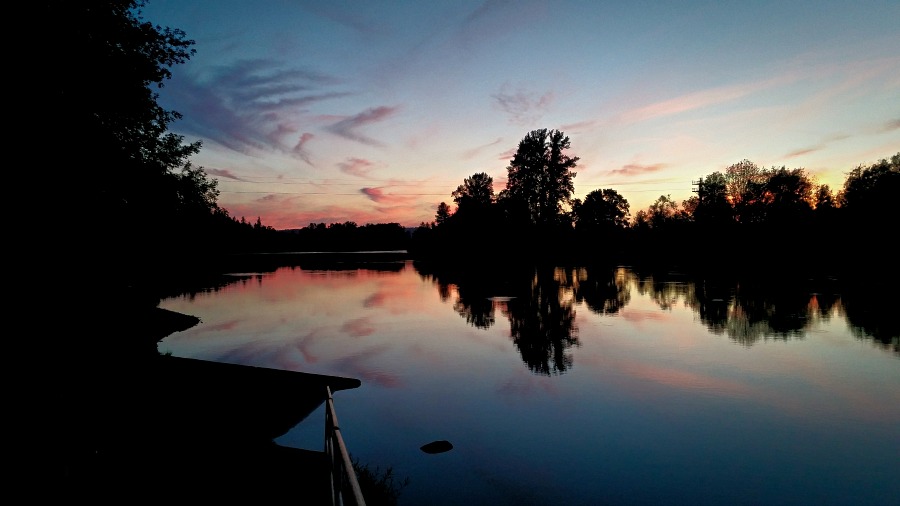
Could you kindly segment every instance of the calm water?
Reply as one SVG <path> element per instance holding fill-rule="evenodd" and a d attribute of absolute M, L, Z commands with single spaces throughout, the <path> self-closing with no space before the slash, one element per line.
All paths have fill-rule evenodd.
<path fill-rule="evenodd" d="M 399 497 L 402 505 L 466 504 L 598 504 L 900 505 L 900 359 L 896 318 L 883 313 L 896 308 L 870 293 L 850 297 L 827 289 L 752 289 L 732 283 L 694 283 L 674 277 L 641 277 L 627 269 L 486 269 L 482 272 L 440 272 L 408 262 L 339 269 L 281 268 L 274 272 L 236 274 L 234 283 L 210 291 L 163 300 L 160 307 L 198 316 L 202 324 L 164 339 L 158 349 L 178 356 L 360 378 L 362 387 L 334 394 L 342 431 L 353 457 L 372 467 L 388 468 L 411 481 Z M 324 412 L 317 412 L 277 441 L 284 445 L 321 450 Z M 425 454 L 419 447 L 434 440 L 449 440 L 455 448 L 444 454 Z"/>

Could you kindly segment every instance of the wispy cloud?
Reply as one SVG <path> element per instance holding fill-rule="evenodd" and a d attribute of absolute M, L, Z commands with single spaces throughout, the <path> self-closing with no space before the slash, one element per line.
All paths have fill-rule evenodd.
<path fill-rule="evenodd" d="M 173 77 L 173 82 L 160 93 L 167 101 L 166 107 L 181 113 L 184 117 L 172 125 L 180 133 L 212 141 L 233 150 L 244 153 L 254 150 L 273 150 L 293 153 L 295 146 L 289 138 L 298 130 L 294 121 L 312 104 L 349 95 L 345 92 L 327 89 L 340 84 L 338 80 L 327 75 L 305 69 L 287 68 L 275 61 L 257 59 L 239 61 L 227 66 L 221 66 L 208 73 L 180 73 Z"/>
<path fill-rule="evenodd" d="M 313 164 L 311 161 L 310 156 L 306 148 L 306 144 L 315 137 L 312 133 L 304 132 L 299 138 L 297 143 L 293 146 L 292 152 L 303 160 L 308 164 L 312 166 Z"/>
<path fill-rule="evenodd" d="M 390 194 L 385 192 L 383 187 L 369 187 L 360 189 L 360 193 L 364 194 L 371 200 L 379 204 L 396 205 L 406 204 L 415 200 L 416 200 L 417 196 L 408 194 Z"/>
<path fill-rule="evenodd" d="M 577 133 L 583 131 L 588 130 L 594 127 L 598 124 L 598 120 L 586 120 L 578 122 L 567 124 L 560 127 L 561 130 L 567 132 L 572 132 Z"/>
<path fill-rule="evenodd" d="M 667 164 L 658 163 L 650 165 L 632 164 L 628 164 L 618 169 L 610 170 L 609 175 L 616 175 L 631 176 L 642 175 L 657 172 L 661 170 L 667 166 Z"/>
<path fill-rule="evenodd" d="M 330 132 L 350 140 L 373 146 L 384 146 L 381 142 L 377 141 L 358 132 L 357 130 L 369 124 L 385 120 L 396 113 L 399 107 L 382 106 L 369 109 L 353 116 L 347 117 L 325 128 Z"/>
<path fill-rule="evenodd" d="M 373 167 L 373 163 L 367 160 L 358 158 L 350 158 L 343 162 L 338 163 L 338 166 L 341 171 L 347 174 L 359 177 L 367 177 Z"/>
<path fill-rule="evenodd" d="M 532 0 L 484 0 L 462 20 L 457 37 L 463 48 L 469 50 L 473 48 L 483 46 L 491 41 L 505 38 L 518 31 L 530 29 L 545 20 L 551 8 L 544 2 Z"/>
<path fill-rule="evenodd" d="M 362 318 L 357 318 L 344 323 L 341 327 L 341 331 L 353 337 L 364 337 L 370 335 L 375 332 L 375 328 L 372 322 L 372 317 L 360 317 Z"/>
<path fill-rule="evenodd" d="M 544 115 L 554 99 L 554 94 L 549 91 L 540 94 L 519 89 L 515 90 L 510 90 L 508 85 L 504 85 L 502 89 L 491 96 L 498 107 L 507 114 L 510 123 L 521 126 L 533 125 Z"/>
<path fill-rule="evenodd" d="M 619 121 L 626 123 L 635 123 L 660 117 L 669 116 L 731 101 L 796 80 L 797 76 L 785 75 L 770 79 L 749 83 L 714 88 L 700 91 L 665 100 L 627 111 L 618 117 Z"/>
<path fill-rule="evenodd" d="M 797 149 L 785 155 L 784 158 L 793 158 L 819 151 L 825 149 L 833 143 L 849 138 L 851 135 L 843 134 L 835 134 L 824 139 L 820 142 L 812 146 Z"/>
<path fill-rule="evenodd" d="M 514 156 L 518 148 L 514 147 L 507 150 L 499 154 L 498 157 L 499 160 L 511 160 Z"/>
<path fill-rule="evenodd" d="M 801 156 L 815 152 L 820 150 L 823 146 L 814 146 L 812 147 L 804 148 L 793 151 L 785 155 L 784 154 L 784 158 L 793 158 Z"/>
<path fill-rule="evenodd" d="M 898 119 L 891 120 L 887 122 L 884 126 L 882 131 L 886 133 L 886 132 L 890 132 L 894 130 L 900 129 L 900 118 L 896 118 Z"/>
<path fill-rule="evenodd" d="M 303 8 L 308 10 L 317 15 L 338 24 L 351 29 L 361 34 L 372 34 L 384 31 L 384 23 L 379 23 L 373 19 L 368 19 L 364 16 L 358 13 L 359 10 L 350 5 L 343 6 L 339 3 L 335 2 L 304 2 Z"/>
<path fill-rule="evenodd" d="M 485 144 L 476 147 L 468 150 L 463 153 L 463 159 L 470 159 L 476 156 L 481 152 L 487 148 L 498 145 L 502 142 L 502 138 L 497 138 L 495 141 Z"/>
<path fill-rule="evenodd" d="M 237 181 L 246 181 L 243 179 L 234 174 L 231 170 L 225 169 L 207 168 L 202 169 L 209 175 L 221 178 L 229 179 Z"/>

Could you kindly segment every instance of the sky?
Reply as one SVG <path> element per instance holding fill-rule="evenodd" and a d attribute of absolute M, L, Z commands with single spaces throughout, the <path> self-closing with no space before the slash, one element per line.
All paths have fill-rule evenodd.
<path fill-rule="evenodd" d="M 197 53 L 172 69 L 173 76 L 159 92 L 159 105 L 184 115 L 169 130 L 203 146 L 190 161 L 218 181 L 219 205 L 235 217 L 281 229 L 303 228 L 312 223 L 397 223 L 409 227 L 433 221 L 438 203 L 454 205 L 451 194 L 467 177 L 484 172 L 493 178 L 495 193 L 506 187 L 507 166 L 520 141 L 533 129 L 558 129 L 570 138 L 569 156 L 578 156 L 573 197 L 582 198 L 595 189 L 614 189 L 628 201 L 632 215 L 665 195 L 679 203 L 692 196 L 696 180 L 746 159 L 763 168 L 803 169 L 819 183 L 840 190 L 848 171 L 900 153 L 900 5 L 898 1 L 763 0 L 607 1 L 455 0 L 451 1 L 149 0 L 142 18 L 160 26 L 183 29 Z"/>

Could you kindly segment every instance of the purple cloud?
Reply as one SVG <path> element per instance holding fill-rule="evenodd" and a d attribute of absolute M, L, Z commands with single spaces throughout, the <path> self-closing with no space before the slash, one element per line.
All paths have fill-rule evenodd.
<path fill-rule="evenodd" d="M 349 158 L 347 161 L 339 163 L 338 166 L 341 171 L 347 174 L 359 177 L 367 177 L 373 166 L 372 162 L 364 159 L 356 158 Z"/>
<path fill-rule="evenodd" d="M 830 143 L 840 141 L 849 138 L 850 136 L 846 134 L 836 134 L 826 138 L 821 142 L 815 145 L 795 150 L 785 155 L 784 158 L 793 158 L 821 150 L 827 148 Z"/>
<path fill-rule="evenodd" d="M 365 136 L 357 132 L 358 129 L 369 124 L 381 121 L 393 115 L 398 109 L 398 107 L 381 106 L 379 107 L 371 108 L 356 115 L 345 118 L 327 127 L 327 130 L 339 136 L 365 144 L 375 146 L 383 146 L 380 142 Z"/>
<path fill-rule="evenodd" d="M 519 148 L 515 147 L 507 150 L 499 154 L 498 159 L 503 160 L 512 160 L 512 159 Z"/>
<path fill-rule="evenodd" d="M 619 169 L 615 169 L 608 172 L 611 175 L 618 175 L 631 176 L 651 173 L 656 172 L 667 166 L 664 164 L 659 164 L 647 165 L 631 164 L 626 165 Z"/>
<path fill-rule="evenodd" d="M 497 138 L 496 140 L 490 143 L 479 146 L 466 151 L 463 156 L 464 159 L 470 159 L 476 156 L 480 152 L 485 149 L 499 144 L 502 142 L 502 138 Z"/>
<path fill-rule="evenodd" d="M 508 115 L 510 122 L 521 126 L 525 126 L 536 123 L 543 115 L 553 100 L 553 93 L 549 92 L 539 95 L 533 92 L 528 92 L 521 90 L 510 92 L 502 90 L 492 95 L 492 97 L 499 108 Z M 504 85 L 504 89 L 508 88 Z"/>
<path fill-rule="evenodd" d="M 359 191 L 373 201 L 380 204 L 395 205 L 399 205 L 406 204 L 416 199 L 416 195 L 412 194 L 403 194 L 399 195 L 393 194 L 386 194 L 383 188 L 363 188 Z"/>
<path fill-rule="evenodd" d="M 204 171 L 208 174 L 216 177 L 235 180 L 236 181 L 247 181 L 237 176 L 231 171 L 227 169 L 204 168 Z"/>
<path fill-rule="evenodd" d="M 313 165 L 311 161 L 308 153 L 305 148 L 306 144 L 312 139 L 315 138 L 313 134 L 306 132 L 299 137 L 298 141 L 293 148 L 292 152 L 303 160 L 308 164 L 312 166 Z"/>
<path fill-rule="evenodd" d="M 363 188 L 359 190 L 371 200 L 377 203 L 381 203 L 385 201 L 387 197 L 381 188 Z"/>
<path fill-rule="evenodd" d="M 161 102 L 166 108 L 180 112 L 184 117 L 172 125 L 177 132 L 215 142 L 233 150 L 244 153 L 254 150 L 272 149 L 284 152 L 292 152 L 294 148 L 288 138 L 298 130 L 292 122 L 312 104 L 350 94 L 327 89 L 341 83 L 332 77 L 305 69 L 283 68 L 280 63 L 266 60 L 244 60 L 205 74 L 180 73 L 173 76 L 173 84 L 161 91 Z"/>

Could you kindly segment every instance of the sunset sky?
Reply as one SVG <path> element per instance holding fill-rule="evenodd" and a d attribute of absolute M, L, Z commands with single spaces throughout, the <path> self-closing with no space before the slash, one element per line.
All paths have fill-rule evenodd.
<path fill-rule="evenodd" d="M 399 223 L 407 227 L 433 221 L 438 203 L 452 204 L 451 194 L 465 178 L 481 171 L 493 177 L 495 193 L 505 188 L 508 161 L 526 133 L 539 128 L 559 129 L 571 138 L 571 155 L 580 157 L 574 181 L 576 198 L 596 189 L 614 188 L 628 200 L 633 214 L 665 194 L 679 202 L 692 196 L 692 181 L 747 158 L 761 167 L 804 168 L 821 183 L 839 190 L 849 169 L 900 153 L 900 3 L 896 1 L 506 1 L 313 1 L 151 0 L 143 10 L 146 21 L 184 30 L 197 51 L 190 61 L 176 67 L 160 93 L 160 104 L 185 116 L 170 127 L 188 141 L 202 140 L 202 151 L 191 160 L 219 181 L 219 204 L 233 216 L 286 230 L 320 222 Z"/>

